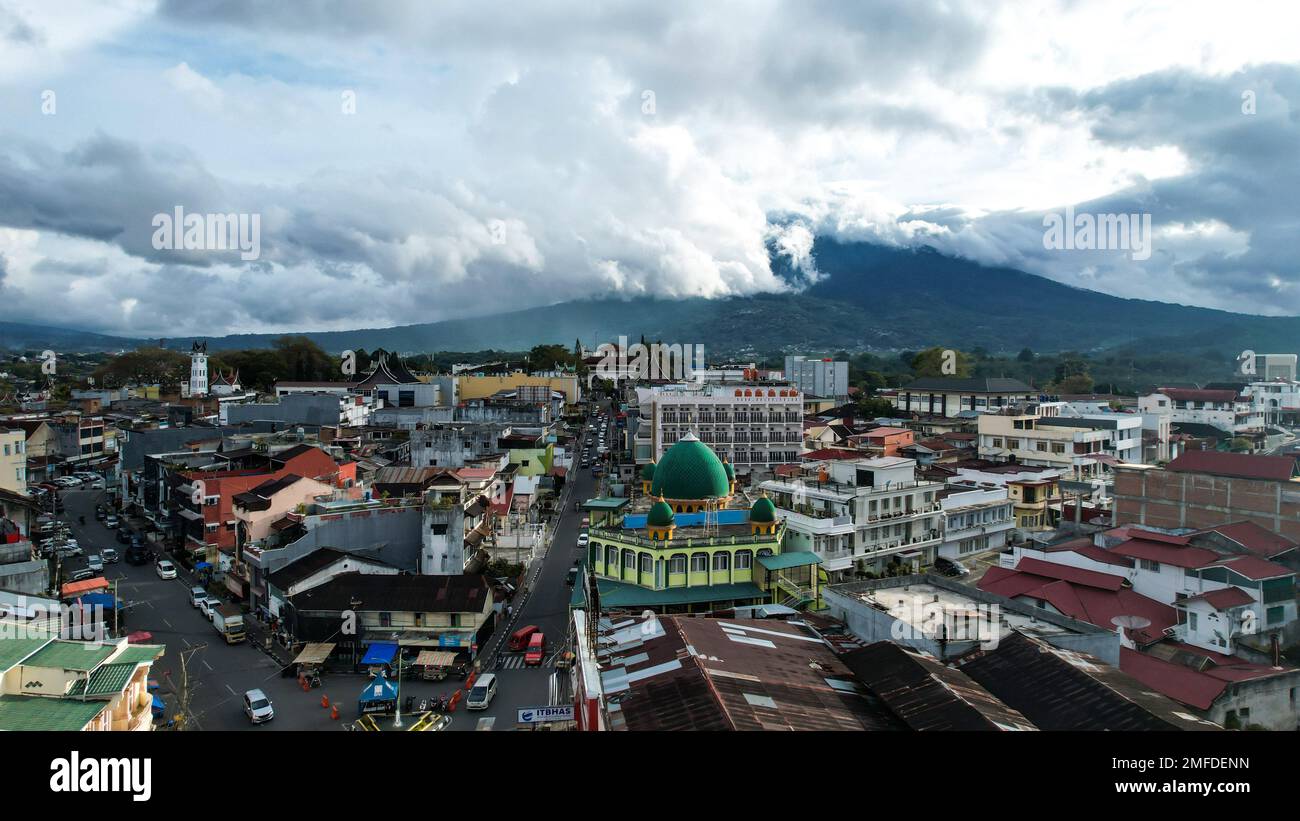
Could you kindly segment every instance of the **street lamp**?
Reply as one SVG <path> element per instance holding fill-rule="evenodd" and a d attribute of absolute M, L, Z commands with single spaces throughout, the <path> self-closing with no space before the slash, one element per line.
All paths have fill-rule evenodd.
<path fill-rule="evenodd" d="M 394 724 L 395 728 L 399 729 L 402 727 L 401 706 L 402 708 L 401 693 L 402 661 L 400 642 L 400 633 L 394 632 L 391 636 L 397 644 L 398 649 L 397 654 L 398 678 L 397 693 L 396 716 Z"/>

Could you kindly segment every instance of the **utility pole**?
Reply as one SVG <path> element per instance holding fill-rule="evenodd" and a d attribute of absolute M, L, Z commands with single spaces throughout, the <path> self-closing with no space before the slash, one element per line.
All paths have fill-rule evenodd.
<path fill-rule="evenodd" d="M 189 708 L 191 694 L 188 676 L 188 660 L 195 653 L 206 648 L 206 643 L 183 650 L 180 654 L 182 678 L 179 696 L 179 712 L 176 720 L 177 724 L 176 729 L 181 731 L 186 729 L 186 725 L 190 712 Z"/>

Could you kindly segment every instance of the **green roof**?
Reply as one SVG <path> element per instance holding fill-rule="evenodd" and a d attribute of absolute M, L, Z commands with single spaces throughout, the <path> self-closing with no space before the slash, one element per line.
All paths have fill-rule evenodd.
<path fill-rule="evenodd" d="M 755 501 L 750 510 L 750 522 L 769 523 L 776 521 L 776 509 L 774 503 L 768 498 L 764 496 Z"/>
<path fill-rule="evenodd" d="M 656 466 L 655 463 L 651 462 L 642 467 L 639 473 L 641 479 L 647 481 L 652 481 Z"/>
<path fill-rule="evenodd" d="M 735 476 L 735 471 L 733 465 L 728 461 L 724 461 L 723 464 L 724 471 L 729 480 L 734 480 Z"/>
<path fill-rule="evenodd" d="M 87 686 L 87 679 L 81 679 L 75 682 L 68 692 L 68 697 L 81 696 L 84 690 L 86 695 L 91 696 L 120 693 L 137 668 L 138 662 L 115 662 L 102 665 L 93 672 L 89 677 Z"/>
<path fill-rule="evenodd" d="M 659 527 L 665 527 L 673 524 L 674 520 L 674 513 L 671 507 L 667 502 L 660 500 L 655 503 L 650 509 L 647 515 L 647 525 Z"/>
<path fill-rule="evenodd" d="M 582 507 L 586 510 L 615 511 L 620 510 L 630 502 L 627 498 L 600 497 L 591 499 L 583 503 Z"/>
<path fill-rule="evenodd" d="M 165 645 L 131 645 L 111 661 L 115 664 L 125 662 L 152 662 L 162 656 L 165 651 Z"/>
<path fill-rule="evenodd" d="M 24 665 L 87 672 L 94 669 L 115 651 L 115 645 L 73 641 L 57 640 L 51 642 L 23 662 Z"/>
<path fill-rule="evenodd" d="M 26 658 L 34 653 L 51 640 L 50 638 L 7 638 L 0 641 L 0 672 L 6 671 L 19 664 Z"/>
<path fill-rule="evenodd" d="M 687 434 L 665 452 L 656 466 L 651 487 L 652 495 L 674 500 L 703 500 L 713 497 L 722 498 L 730 495 L 730 483 L 722 462 L 710 447 L 691 434 Z"/>
<path fill-rule="evenodd" d="M 820 564 L 822 560 L 815 553 L 802 551 L 791 551 L 772 556 L 761 556 L 756 559 L 761 566 L 768 570 L 778 570 L 801 566 Z"/>
<path fill-rule="evenodd" d="M 79 731 L 107 707 L 106 701 L 85 701 L 37 696 L 1 695 L 0 700 L 0 731 Z"/>
<path fill-rule="evenodd" d="M 662 590 L 653 590 L 633 584 L 598 578 L 597 583 L 601 608 L 632 608 L 646 606 L 663 606 L 756 599 L 767 600 L 770 596 L 752 583 L 741 583 L 669 588 Z M 580 608 L 586 607 L 584 587 L 576 586 L 570 604 Z"/>

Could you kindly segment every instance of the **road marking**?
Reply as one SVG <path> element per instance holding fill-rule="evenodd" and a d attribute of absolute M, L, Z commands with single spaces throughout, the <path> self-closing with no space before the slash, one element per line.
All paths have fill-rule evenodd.
<path fill-rule="evenodd" d="M 169 620 L 165 618 L 161 619 L 166 625 L 169 629 L 173 627 Z"/>
<path fill-rule="evenodd" d="M 202 661 L 204 665 L 209 671 L 213 671 L 215 669 L 205 660 Z"/>
<path fill-rule="evenodd" d="M 233 696 L 237 695 L 237 693 L 231 688 L 229 684 L 225 685 L 227 689 L 231 694 Z"/>

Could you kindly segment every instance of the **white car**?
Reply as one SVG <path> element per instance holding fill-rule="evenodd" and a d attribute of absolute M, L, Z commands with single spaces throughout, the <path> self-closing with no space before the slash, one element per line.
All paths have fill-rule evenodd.
<path fill-rule="evenodd" d="M 158 575 L 161 579 L 169 580 L 177 578 L 177 573 L 175 565 L 170 560 L 162 559 L 157 562 L 155 568 Z"/>
<path fill-rule="evenodd" d="M 191 586 L 190 593 L 190 599 L 193 607 L 198 608 L 202 600 L 207 598 L 209 594 L 203 586 Z"/>
<path fill-rule="evenodd" d="M 198 607 L 203 614 L 212 621 L 213 613 L 222 606 L 222 602 L 218 598 L 206 595 L 198 601 Z"/>
<path fill-rule="evenodd" d="M 577 538 L 577 547 L 586 547 L 589 542 L 589 535 L 586 533 L 581 533 Z"/>
<path fill-rule="evenodd" d="M 497 683 L 495 675 L 490 672 L 479 677 L 469 692 L 466 702 L 467 709 L 472 710 L 487 709 L 497 692 Z"/>
<path fill-rule="evenodd" d="M 274 719 L 274 712 L 272 703 L 261 689 L 248 690 L 244 695 L 244 711 L 254 725 Z"/>

